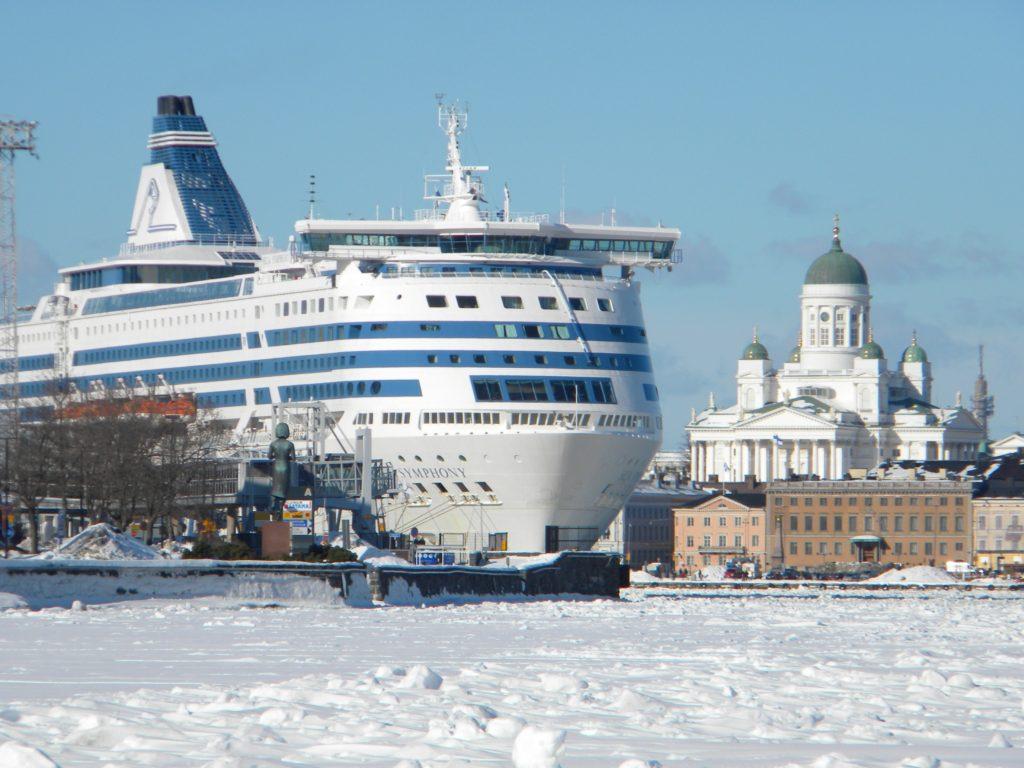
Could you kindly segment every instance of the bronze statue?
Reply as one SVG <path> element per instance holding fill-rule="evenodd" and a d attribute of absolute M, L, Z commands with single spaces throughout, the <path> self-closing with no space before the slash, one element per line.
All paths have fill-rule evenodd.
<path fill-rule="evenodd" d="M 295 446 L 289 439 L 290 431 L 287 423 L 278 423 L 275 429 L 276 439 L 270 444 L 267 457 L 273 461 L 273 480 L 271 492 L 272 502 L 271 512 L 280 513 L 282 509 L 284 500 L 287 498 L 290 484 L 291 464 L 295 458 Z"/>

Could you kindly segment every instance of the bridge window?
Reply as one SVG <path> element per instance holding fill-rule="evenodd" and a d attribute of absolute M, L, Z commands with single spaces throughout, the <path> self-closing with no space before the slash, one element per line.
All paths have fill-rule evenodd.
<path fill-rule="evenodd" d="M 475 396 L 478 401 L 502 401 L 502 395 L 500 385 L 497 379 L 478 379 L 473 382 L 473 387 Z"/>
<path fill-rule="evenodd" d="M 505 308 L 510 309 L 523 309 L 523 302 L 521 297 L 517 296 L 502 296 L 502 303 Z"/>
<path fill-rule="evenodd" d="M 607 298 L 598 298 L 597 301 L 599 310 L 601 311 L 608 312 L 613 311 L 613 306 L 611 300 Z"/>
<path fill-rule="evenodd" d="M 509 400 L 515 402 L 532 401 L 546 401 L 549 399 L 545 385 L 543 380 L 525 379 L 510 379 L 506 381 L 506 388 L 508 392 Z"/>
<path fill-rule="evenodd" d="M 447 298 L 443 295 L 427 295 L 426 299 L 427 301 L 428 307 L 435 308 L 442 308 L 447 307 Z"/>
<path fill-rule="evenodd" d="M 524 333 L 527 338 L 544 338 L 544 331 L 542 326 L 530 324 L 526 324 L 524 327 Z"/>
<path fill-rule="evenodd" d="M 557 302 L 555 297 L 549 296 L 540 296 L 538 299 L 540 308 L 544 310 L 553 310 L 557 309 Z"/>
<path fill-rule="evenodd" d="M 517 338 L 517 330 L 515 324 L 499 324 L 494 325 L 497 337 L 502 338 Z"/>
<path fill-rule="evenodd" d="M 478 308 L 478 301 L 476 296 L 468 295 L 456 295 L 457 306 L 460 308 Z"/>
<path fill-rule="evenodd" d="M 586 304 L 583 298 L 575 297 L 570 297 L 569 300 L 570 307 L 575 311 L 586 311 Z"/>

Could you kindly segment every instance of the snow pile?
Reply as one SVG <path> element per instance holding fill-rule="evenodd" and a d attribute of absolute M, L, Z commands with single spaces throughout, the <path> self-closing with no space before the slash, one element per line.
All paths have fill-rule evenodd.
<path fill-rule="evenodd" d="M 0 611 L 27 608 L 27 603 L 23 598 L 15 594 L 4 592 L 0 592 Z"/>
<path fill-rule="evenodd" d="M 944 570 L 930 566 L 914 566 L 902 569 L 892 569 L 867 580 L 867 583 L 936 585 L 958 583 L 956 579 Z"/>
<path fill-rule="evenodd" d="M 630 584 L 648 584 L 660 581 L 654 575 L 641 570 L 639 571 L 630 571 Z"/>
<path fill-rule="evenodd" d="M 700 572 L 700 578 L 704 581 L 724 581 L 726 569 L 724 565 L 710 565 L 703 568 Z"/>
<path fill-rule="evenodd" d="M 46 554 L 51 558 L 110 560 L 159 560 L 160 556 L 155 550 L 127 535 L 118 532 L 108 524 L 100 523 L 88 527 L 53 552 Z"/>
<path fill-rule="evenodd" d="M 396 556 L 391 553 L 368 544 L 363 543 L 358 546 L 354 547 L 352 551 L 360 562 L 364 562 L 372 566 L 388 566 L 392 565 L 405 566 L 411 566 L 410 562 Z M 334 544 L 340 546 L 336 538 Z"/>
<path fill-rule="evenodd" d="M 46 754 L 39 750 L 13 741 L 0 742 L 0 764 L 6 768 L 60 768 Z"/>
<path fill-rule="evenodd" d="M 563 750 L 566 734 L 565 730 L 549 730 L 531 726 L 527 726 L 522 729 L 514 740 L 512 754 L 512 761 L 515 768 L 559 768 L 558 756 Z"/>

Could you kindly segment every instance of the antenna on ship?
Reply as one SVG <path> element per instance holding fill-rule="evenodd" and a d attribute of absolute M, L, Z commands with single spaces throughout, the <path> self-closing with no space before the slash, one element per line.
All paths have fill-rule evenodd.
<path fill-rule="evenodd" d="M 463 165 L 458 137 L 468 127 L 468 107 L 457 102 L 444 103 L 445 93 L 436 93 L 439 126 L 447 137 L 447 175 L 425 175 L 425 198 L 433 203 L 435 211 L 439 211 L 441 202 L 449 205 L 444 219 L 465 223 L 478 222 L 482 220 L 478 205 L 485 201 L 482 181 L 476 173 L 490 170 L 487 166 Z"/>
<path fill-rule="evenodd" d="M 566 172 L 565 165 L 563 162 L 562 166 L 561 185 L 560 202 L 559 223 L 565 225 L 565 208 L 566 186 Z"/>
<path fill-rule="evenodd" d="M 504 185 L 503 214 L 503 220 L 507 222 L 511 220 L 511 212 L 510 189 L 507 181 Z"/>
<path fill-rule="evenodd" d="M 309 179 L 309 209 L 307 219 L 312 220 L 314 217 L 315 195 L 315 190 L 316 178 L 315 174 L 310 174 Z"/>

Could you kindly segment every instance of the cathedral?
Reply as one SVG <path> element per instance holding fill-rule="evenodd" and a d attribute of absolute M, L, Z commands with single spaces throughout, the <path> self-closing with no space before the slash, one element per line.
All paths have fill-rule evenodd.
<path fill-rule="evenodd" d="M 857 477 L 886 459 L 972 459 L 985 434 L 977 418 L 958 401 L 955 407 L 945 408 L 932 404 L 931 364 L 915 333 L 892 370 L 881 346 L 873 340 L 868 279 L 862 263 L 842 249 L 836 216 L 831 249 L 815 260 L 808 268 L 800 297 L 801 329 L 797 344 L 780 367 L 775 367 L 756 333 L 739 358 L 736 377 L 737 404 L 718 409 L 713 396 L 706 409 L 693 415 L 688 428 L 692 479 L 703 483 L 713 476 L 723 481 L 738 481 L 751 474 L 761 481 L 799 476 L 826 479 Z"/>

